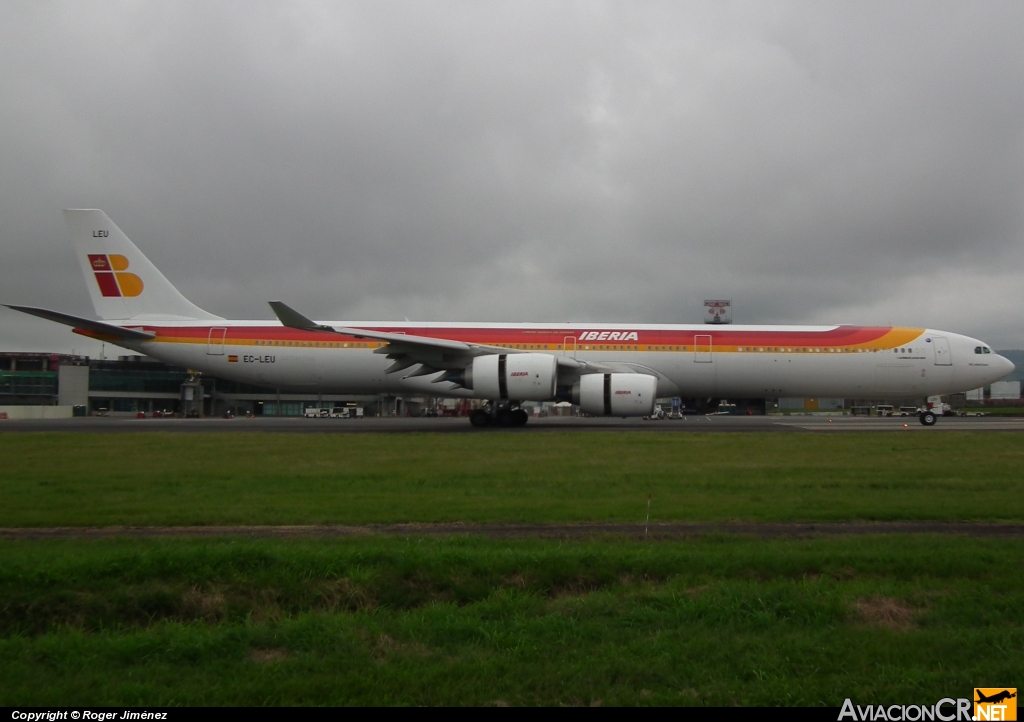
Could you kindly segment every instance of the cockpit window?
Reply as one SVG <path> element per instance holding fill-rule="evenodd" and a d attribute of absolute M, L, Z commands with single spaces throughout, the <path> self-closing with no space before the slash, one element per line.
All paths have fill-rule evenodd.
<path fill-rule="evenodd" d="M 975 347 L 974 352 L 976 354 L 982 354 L 982 347 L 978 346 L 980 347 Z"/>
<path fill-rule="evenodd" d="M 974 352 L 976 354 L 991 354 L 992 352 L 990 348 L 986 347 L 978 346 L 980 347 L 975 347 Z"/>

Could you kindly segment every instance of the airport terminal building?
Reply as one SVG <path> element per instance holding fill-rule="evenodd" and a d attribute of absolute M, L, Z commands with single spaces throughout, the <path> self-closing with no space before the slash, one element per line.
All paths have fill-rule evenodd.
<path fill-rule="evenodd" d="M 301 416 L 308 407 L 331 409 L 339 406 L 363 408 L 366 415 L 404 413 L 410 402 L 392 397 L 301 394 L 281 393 L 277 389 L 254 386 L 206 376 L 144 356 L 132 355 L 110 360 L 60 354 L 34 353 L 0 353 L 0 407 L 47 406 L 72 407 L 78 415 L 148 415 L 221 416 L 228 412 L 238 415 Z"/>

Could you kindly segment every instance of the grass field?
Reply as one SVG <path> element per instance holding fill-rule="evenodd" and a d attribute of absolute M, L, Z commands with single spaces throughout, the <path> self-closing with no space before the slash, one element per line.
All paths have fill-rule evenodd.
<path fill-rule="evenodd" d="M 942 697 L 970 696 L 973 686 L 1015 685 L 1024 670 L 1024 577 L 1019 573 L 1024 541 L 939 537 L 873 537 L 852 539 L 772 540 L 726 537 L 647 544 L 616 539 L 575 542 L 369 538 L 339 541 L 138 540 L 10 542 L 0 545 L 0 705 L 309 704 L 582 704 L 839 705 L 847 695 L 862 703 L 933 703 Z"/>
<path fill-rule="evenodd" d="M 0 542 L 0 705 L 315 704 L 546 704 L 839 705 L 845 697 L 869 703 L 922 703 L 969 695 L 973 686 L 1015 685 L 1024 675 L 1019 650 L 1024 647 L 1024 540 L 915 535 L 780 539 L 722 535 L 661 542 L 602 537 L 573 541 L 448 538 L 14 540 Z M 293 524 L 454 521 L 512 522 L 642 521 L 652 493 L 652 520 L 1023 520 L 1024 444 L 1018 434 L 691 434 L 646 432 L 448 435 L 0 434 L 0 527 L 35 526 Z"/>
<path fill-rule="evenodd" d="M 289 434 L 0 434 L 1 526 L 292 524 L 459 521 L 496 522 L 640 521 L 644 518 L 648 493 L 652 495 L 651 520 L 1024 520 L 1024 435 L 991 433 L 893 434 L 693 434 L 625 433 L 305 435 Z"/>

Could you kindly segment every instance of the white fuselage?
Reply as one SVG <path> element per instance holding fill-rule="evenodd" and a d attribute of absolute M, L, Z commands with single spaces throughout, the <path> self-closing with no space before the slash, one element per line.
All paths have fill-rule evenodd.
<path fill-rule="evenodd" d="M 721 326 L 694 325 L 353 323 L 331 325 L 483 344 L 521 352 L 543 353 L 658 376 L 658 397 L 838 397 L 842 398 L 921 397 L 964 391 L 992 383 L 1013 371 L 1013 365 L 976 339 L 939 330 L 893 327 L 829 326 Z M 291 329 L 270 321 L 113 323 L 157 334 L 153 340 L 122 342 L 125 346 L 154 357 L 211 375 L 269 387 L 352 394 L 407 393 L 473 397 L 480 395 L 450 382 L 433 383 L 440 373 L 416 376 L 405 370 L 388 373 L 385 343 L 335 334 Z"/>

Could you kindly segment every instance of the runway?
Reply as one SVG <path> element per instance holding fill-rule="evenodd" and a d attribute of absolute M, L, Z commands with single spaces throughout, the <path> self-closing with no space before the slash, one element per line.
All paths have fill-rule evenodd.
<path fill-rule="evenodd" d="M 934 427 L 925 427 L 914 417 L 860 417 L 815 415 L 713 416 L 686 416 L 678 420 L 649 421 L 640 419 L 553 417 L 531 419 L 527 427 L 475 429 L 466 418 L 414 418 L 316 419 L 267 417 L 223 419 L 219 418 L 199 419 L 95 417 L 49 420 L 0 420 L 0 433 L 39 432 L 135 433 L 159 432 L 182 433 L 219 433 L 242 432 L 296 433 L 540 433 L 548 431 L 665 432 L 673 433 L 716 432 L 843 433 L 847 432 L 940 433 L 947 431 L 985 431 L 1024 432 L 1024 417 L 942 417 Z"/>

